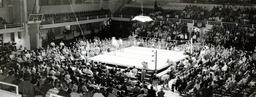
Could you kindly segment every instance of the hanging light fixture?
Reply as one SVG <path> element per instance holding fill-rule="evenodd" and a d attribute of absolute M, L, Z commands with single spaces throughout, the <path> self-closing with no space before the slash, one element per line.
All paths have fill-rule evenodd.
<path fill-rule="evenodd" d="M 141 15 L 137 15 L 139 16 L 135 16 L 132 20 L 134 21 L 145 22 L 149 22 L 154 20 L 151 18 L 152 17 Z"/>
<path fill-rule="evenodd" d="M 144 16 L 143 13 L 143 3 L 142 2 L 144 1 L 141 0 L 141 10 L 142 14 L 134 17 L 132 20 L 133 21 L 145 22 L 149 22 L 154 20 L 149 16 Z"/>

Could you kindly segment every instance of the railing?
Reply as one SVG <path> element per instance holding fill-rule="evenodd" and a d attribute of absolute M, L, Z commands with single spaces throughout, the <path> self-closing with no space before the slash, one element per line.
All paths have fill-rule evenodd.
<path fill-rule="evenodd" d="M 0 84 L 8 86 L 15 87 L 15 94 L 18 95 L 19 95 L 19 93 L 18 86 L 13 84 L 2 82 L 0 82 Z"/>
<path fill-rule="evenodd" d="M 71 18 L 61 19 L 56 19 L 56 20 L 52 17 L 42 21 L 41 25 L 54 24 L 58 23 L 73 22 L 87 20 L 98 19 L 114 17 L 123 18 L 130 18 L 130 19 L 134 17 L 136 15 L 117 15 L 113 16 L 110 14 L 104 14 L 104 15 L 88 16 L 82 17 L 82 16 L 75 18 L 76 17 Z M 231 22 L 225 22 L 217 21 L 201 20 L 185 19 L 171 18 L 167 18 L 168 21 L 178 22 L 185 23 L 197 23 L 199 22 L 204 24 L 215 25 L 234 25 L 239 24 L 241 23 Z M 23 27 L 23 24 L 0 24 L 0 29 L 5 29 L 12 28 Z M 256 24 L 249 24 L 251 27 L 255 25 Z"/>
<path fill-rule="evenodd" d="M 0 24 L 0 29 L 14 28 L 20 27 L 24 26 L 21 24 Z"/>
<path fill-rule="evenodd" d="M 82 17 L 82 16 L 73 17 L 69 17 L 65 19 L 58 19 L 51 17 L 51 19 L 48 19 L 44 21 L 41 23 L 42 25 L 51 24 L 60 23 L 69 22 L 73 22 L 87 20 L 95 19 L 108 18 L 112 16 L 109 14 L 103 14 L 105 15 L 100 15 L 90 16 L 86 16 Z"/>

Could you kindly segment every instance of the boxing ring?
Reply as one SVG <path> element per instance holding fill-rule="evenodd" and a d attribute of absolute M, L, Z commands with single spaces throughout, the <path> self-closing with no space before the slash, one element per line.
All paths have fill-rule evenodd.
<path fill-rule="evenodd" d="M 183 51 L 166 50 L 160 49 L 150 48 L 134 46 L 130 46 L 132 47 L 122 48 L 122 49 L 106 53 L 93 57 L 92 57 L 89 59 L 98 62 L 109 64 L 117 65 L 125 67 L 131 67 L 135 66 L 137 68 L 141 69 L 145 69 L 145 66 L 142 65 L 143 61 L 145 63 L 146 61 L 147 65 L 147 70 L 157 70 L 157 71 L 168 67 L 170 62 L 176 62 L 183 59 L 187 57 L 184 53 Z M 157 51 L 157 55 L 156 53 Z"/>

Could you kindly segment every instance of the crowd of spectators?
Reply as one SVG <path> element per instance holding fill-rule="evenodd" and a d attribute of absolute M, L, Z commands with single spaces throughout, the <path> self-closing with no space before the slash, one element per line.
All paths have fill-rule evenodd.
<path fill-rule="evenodd" d="M 232 6 L 224 6 L 222 7 L 214 7 L 210 12 L 210 17 L 208 18 L 214 19 L 216 22 L 216 19 L 218 19 L 223 22 L 230 22 L 243 23 L 247 23 L 254 24 L 255 23 L 256 15 L 255 16 L 256 10 L 253 8 L 232 8 Z"/>
<path fill-rule="evenodd" d="M 157 12 L 152 9 L 150 12 L 149 8 L 145 13 L 151 16 L 154 20 L 153 22 L 141 24 L 142 23 L 136 23 L 133 25 L 134 29 L 134 33 L 138 34 L 139 36 L 146 37 L 152 37 L 164 39 L 168 40 L 172 40 L 187 39 L 194 36 L 198 37 L 205 38 L 204 40 L 209 43 L 212 43 L 224 45 L 225 47 L 232 46 L 238 47 L 240 49 L 253 50 L 255 45 L 255 27 L 251 24 L 254 24 L 256 17 L 254 8 L 234 8 L 231 6 L 218 6 L 214 7 L 210 10 L 206 10 L 206 8 L 190 5 L 192 6 L 186 6 L 182 11 L 176 10 L 167 10 L 157 11 Z M 212 29 L 208 32 L 204 32 L 203 37 L 193 32 L 190 36 L 187 29 L 187 23 L 193 23 L 194 19 L 194 27 L 205 27 L 206 22 L 207 20 L 209 24 L 213 25 Z M 135 8 L 130 9 L 129 7 L 123 10 L 125 11 L 130 10 L 135 10 Z M 182 19 L 181 21 L 174 19 Z M 132 12 L 128 13 L 132 15 Z"/>
<path fill-rule="evenodd" d="M 215 7 L 209 12 L 200 7 L 196 6 L 187 6 L 181 13 L 176 11 L 172 14 L 167 14 L 174 11 L 164 12 L 153 12 L 148 14 L 155 20 L 148 23 L 134 23 L 133 28 L 134 26 L 134 32 L 140 36 L 145 37 L 152 37 L 170 40 L 188 39 L 195 36 L 197 38 L 203 38 L 208 43 L 212 43 L 224 45 L 225 47 L 234 46 L 240 49 L 253 50 L 254 45 L 255 41 L 255 27 L 250 24 L 254 22 L 255 17 L 254 15 L 254 9 L 247 9 L 249 8 L 241 9 L 239 8 L 235 10 L 230 7 Z M 200 37 L 193 29 L 191 35 L 188 31 L 187 23 L 194 23 L 191 21 L 187 20 L 178 21 L 172 18 L 183 19 L 191 19 L 202 20 L 200 21 L 195 21 L 194 24 L 195 27 L 205 27 L 206 22 L 203 20 L 219 21 L 223 23 L 212 23 L 213 27 L 210 31 L 202 32 Z"/>
<path fill-rule="evenodd" d="M 134 34 L 141 38 L 136 39 L 131 37 L 123 43 L 123 47 L 134 45 L 164 49 L 169 49 L 178 48 L 187 52 L 189 57 L 183 60 L 173 63 L 168 74 L 170 81 L 168 86 L 171 91 L 177 91 L 184 96 L 193 97 L 211 97 L 214 95 L 238 97 L 247 96 L 255 92 L 256 86 L 255 72 L 256 67 L 252 57 L 252 52 L 238 49 L 234 47 L 249 43 L 255 37 L 255 33 L 252 27 L 239 25 L 247 21 L 252 24 L 255 19 L 255 9 L 234 9 L 230 7 L 214 7 L 212 10 L 208 11 L 203 8 L 195 6 L 187 6 L 183 11 L 172 14 L 164 14 L 160 12 L 153 13 L 149 13 L 155 20 L 147 24 L 137 23 L 133 24 L 134 30 Z M 148 70 L 142 70 L 132 67 L 122 69 L 117 66 L 111 67 L 104 63 L 96 62 L 88 59 L 94 56 L 112 51 L 117 49 L 111 43 L 111 39 L 100 39 L 96 38 L 92 40 L 83 39 L 70 43 L 65 43 L 61 42 L 60 44 L 51 43 L 48 47 L 35 50 L 18 49 L 8 53 L 5 57 L 4 62 L 0 67 L 0 73 L 14 79 L 13 83 L 19 85 L 20 93 L 28 97 L 33 97 L 36 95 L 42 95 L 48 97 L 53 94 L 69 97 L 76 95 L 75 97 L 83 96 L 84 97 L 163 97 L 164 92 L 153 89 L 153 82 L 158 79 L 154 74 L 147 82 L 145 76 Z M 209 20 L 225 22 L 236 22 L 235 25 L 215 25 L 210 32 L 206 34 L 206 43 L 200 43 L 177 45 L 170 41 L 181 39 L 188 39 L 189 35 L 187 31 L 186 23 L 168 20 L 173 17 L 180 18 L 202 20 Z M 60 18 L 65 19 L 75 18 L 80 16 L 67 15 L 68 18 Z M 231 16 L 237 16 L 231 18 Z"/>
<path fill-rule="evenodd" d="M 115 47 L 111 43 L 111 39 L 100 39 L 96 38 L 92 40 L 80 40 L 70 43 L 71 44 L 60 42 L 59 45 L 52 43 L 46 48 L 34 50 L 19 49 L 8 54 L 9 56 L 5 59 L 5 63 L 1 65 L 0 70 L 3 75 L 13 78 L 14 80 L 12 83 L 19 85 L 20 93 L 24 96 L 29 97 L 33 97 L 36 95 L 42 95 L 46 97 L 49 97 L 50 94 L 55 94 L 67 97 L 81 97 L 79 96 L 88 97 L 156 97 L 157 93 L 155 89 L 153 89 L 152 84 L 152 80 L 157 79 L 156 77 L 152 76 L 150 79 L 146 80 L 146 76 L 147 70 L 141 70 L 134 67 L 120 68 L 116 66 L 110 67 L 104 63 L 96 62 L 88 59 L 91 57 L 100 54 L 115 50 Z M 136 39 L 131 37 L 128 40 L 123 42 L 124 47 L 133 45 Z M 154 44 L 157 48 L 158 42 L 148 42 L 148 46 Z M 163 97 L 163 91 L 159 93 L 158 97 Z M 138 41 L 142 41 L 140 38 Z M 144 41 L 145 44 L 148 41 Z"/>
<path fill-rule="evenodd" d="M 171 69 L 170 75 L 175 75 L 176 73 L 176 77 L 169 82 L 173 83 L 170 86 L 172 91 L 177 90 L 182 94 L 187 97 L 213 97 L 213 95 L 220 97 L 226 96 L 229 97 L 249 97 L 249 95 L 253 93 L 256 87 L 255 86 L 256 79 L 255 78 L 255 63 L 252 57 L 252 52 L 250 52 L 239 50 L 234 47 L 226 48 L 224 46 L 218 45 L 206 44 L 208 45 L 198 44 L 193 44 L 193 53 L 191 53 L 190 57 L 183 60 L 174 64 Z M 185 44 L 188 46 L 189 44 Z"/>
<path fill-rule="evenodd" d="M 180 15 L 168 15 L 155 14 L 151 15 L 154 19 L 154 21 L 147 24 L 134 24 L 139 26 L 135 27 L 135 33 L 146 32 L 144 36 L 152 36 L 165 39 L 168 34 L 174 33 L 173 26 L 171 25 L 180 24 L 171 22 L 166 19 L 162 21 L 160 20 L 169 16 L 173 16 L 176 18 L 199 19 L 206 19 L 207 15 L 212 20 L 216 20 L 223 22 L 237 22 L 235 23 L 224 23 L 221 25 L 214 25 L 210 32 L 205 34 L 206 43 L 193 44 L 193 53 L 190 53 L 190 57 L 178 62 L 171 66 L 171 70 L 169 74 L 170 78 L 174 78 L 170 81 L 171 85 L 169 87 L 173 91 L 178 91 L 185 96 L 190 97 L 207 97 L 218 96 L 239 97 L 243 96 L 248 97 L 255 92 L 255 84 L 256 80 L 254 77 L 256 73 L 254 69 L 255 69 L 255 62 L 252 57 L 252 52 L 243 50 L 240 49 L 244 47 L 244 45 L 248 45 L 254 49 L 255 49 L 252 44 L 255 36 L 254 27 L 248 26 L 249 22 L 245 23 L 240 21 L 248 21 L 252 22 L 254 19 L 249 17 L 253 17 L 253 9 L 238 9 L 237 8 L 235 12 L 231 7 L 215 7 L 211 10 L 212 14 L 206 11 L 202 8 L 194 6 L 187 6 Z M 181 45 L 180 44 L 180 48 L 184 48 L 186 51 L 190 51 L 189 44 Z M 166 30 L 165 28 L 167 22 L 168 27 Z M 239 16 L 237 17 L 230 17 L 232 16 Z M 158 35 L 160 31 L 161 35 Z M 183 27 L 179 25 L 178 27 Z M 245 14 L 247 13 L 251 15 Z M 212 43 L 214 44 L 207 44 Z"/>
<path fill-rule="evenodd" d="M 1 54 L 0 59 L 0 64 L 3 64 L 3 62 L 5 59 L 3 58 L 7 57 L 8 57 L 8 56 L 11 52 L 16 50 L 16 48 L 15 43 L 3 43 L 5 44 L 1 44 L 0 49 L 0 56 Z"/>
<path fill-rule="evenodd" d="M 174 17 L 171 18 L 187 19 L 200 20 L 216 21 L 223 22 L 228 22 L 243 23 L 247 23 L 254 24 L 255 22 L 256 16 L 255 14 L 256 10 L 253 8 L 235 8 L 232 6 L 225 5 L 223 6 L 216 6 L 214 7 L 210 10 L 208 10 L 204 7 L 197 6 L 193 5 L 188 5 L 190 6 L 187 6 L 181 11 L 174 10 L 169 12 L 167 10 L 167 14 L 169 14 Z"/>
<path fill-rule="evenodd" d="M 205 8 L 196 6 L 186 6 L 183 10 L 178 16 L 180 16 L 178 18 L 188 19 L 203 20 L 204 20 L 207 14 L 207 10 Z"/>
<path fill-rule="evenodd" d="M 125 68 L 119 68 L 118 66 L 110 67 L 107 64 L 93 61 L 87 58 L 114 50 L 116 49 L 111 43 L 111 39 L 105 39 L 103 40 L 97 39 L 92 40 L 79 40 L 66 45 L 62 42 L 58 45 L 51 43 L 49 47 L 36 50 L 21 50 L 13 51 L 5 60 L 5 65 L 2 65 L 0 70 L 2 74 L 14 79 L 13 83 L 19 85 L 20 93 L 29 97 L 34 97 L 34 95 L 43 95 L 47 97 L 51 94 L 61 95 L 67 97 L 78 95 L 85 97 L 163 97 L 164 92 L 154 88 L 154 81 L 160 79 L 153 75 L 147 81 L 145 77 L 147 70 L 139 69 L 133 67 Z M 164 49 L 172 49 L 177 48 L 186 51 L 189 57 L 180 61 L 173 63 L 169 69 L 170 71 L 165 75 L 168 75 L 170 80 L 169 85 L 164 89 L 171 89 L 167 91 L 177 91 L 184 96 L 191 97 L 191 96 L 198 97 L 211 97 L 214 95 L 238 97 L 244 96 L 248 96 L 254 92 L 255 88 L 255 64 L 252 59 L 251 52 L 239 50 L 234 47 L 229 48 L 219 45 L 197 43 L 193 44 L 193 50 L 191 54 L 190 43 L 175 46 L 169 42 L 162 40 L 158 40 L 155 38 L 148 39 L 131 37 L 125 41 L 123 47 L 131 46 L 135 44 L 139 46 L 150 47 Z"/>
<path fill-rule="evenodd" d="M 182 0 L 182 2 L 187 3 L 196 3 L 211 4 L 225 4 L 240 5 L 245 5 L 252 4 L 256 4 L 256 2 L 253 0 Z"/>
<path fill-rule="evenodd" d="M 188 34 L 187 27 L 186 23 L 182 23 L 169 20 L 168 21 L 168 17 L 161 15 L 161 13 L 152 13 L 150 14 L 153 18 L 155 20 L 149 23 L 144 24 L 138 23 L 134 23 L 133 26 L 135 35 L 136 34 L 140 36 L 140 37 L 153 38 L 158 38 L 163 39 L 167 41 L 177 40 L 184 39 L 188 39 Z"/>
<path fill-rule="evenodd" d="M 207 42 L 211 42 L 211 43 L 224 45 L 225 47 L 234 46 L 240 48 L 238 49 L 242 49 L 253 50 L 254 49 L 255 37 L 255 29 L 251 27 L 240 25 L 233 25 L 227 24 L 229 25 L 222 25 L 224 26 L 218 25 L 214 25 L 212 29 L 207 33 L 205 34 L 207 41 Z"/>
<path fill-rule="evenodd" d="M 234 7 L 230 5 L 216 6 L 211 9 L 210 10 L 204 7 L 200 6 L 192 5 L 188 5 L 182 10 L 171 10 L 167 9 L 165 10 L 163 9 L 162 11 L 163 15 L 167 15 L 171 18 L 183 19 L 202 20 L 214 21 L 223 22 L 229 22 L 254 24 L 256 19 L 256 12 L 255 8 L 246 8 Z M 134 16 L 140 14 L 141 14 L 141 12 L 139 8 L 135 8 L 127 7 L 128 8 L 124 8 L 117 13 L 119 14 L 126 15 L 130 15 Z M 154 12 L 154 9 L 152 9 L 144 8 L 143 14 L 147 14 L 148 15 L 153 12 Z"/>

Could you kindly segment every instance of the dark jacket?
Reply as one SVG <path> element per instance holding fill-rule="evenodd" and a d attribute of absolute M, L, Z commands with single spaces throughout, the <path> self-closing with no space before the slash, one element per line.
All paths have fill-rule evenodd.
<path fill-rule="evenodd" d="M 35 93 L 34 86 L 34 85 L 28 81 L 24 81 L 22 82 L 18 85 L 19 87 L 19 91 L 23 96 L 28 97 L 35 97 L 34 91 Z"/>

